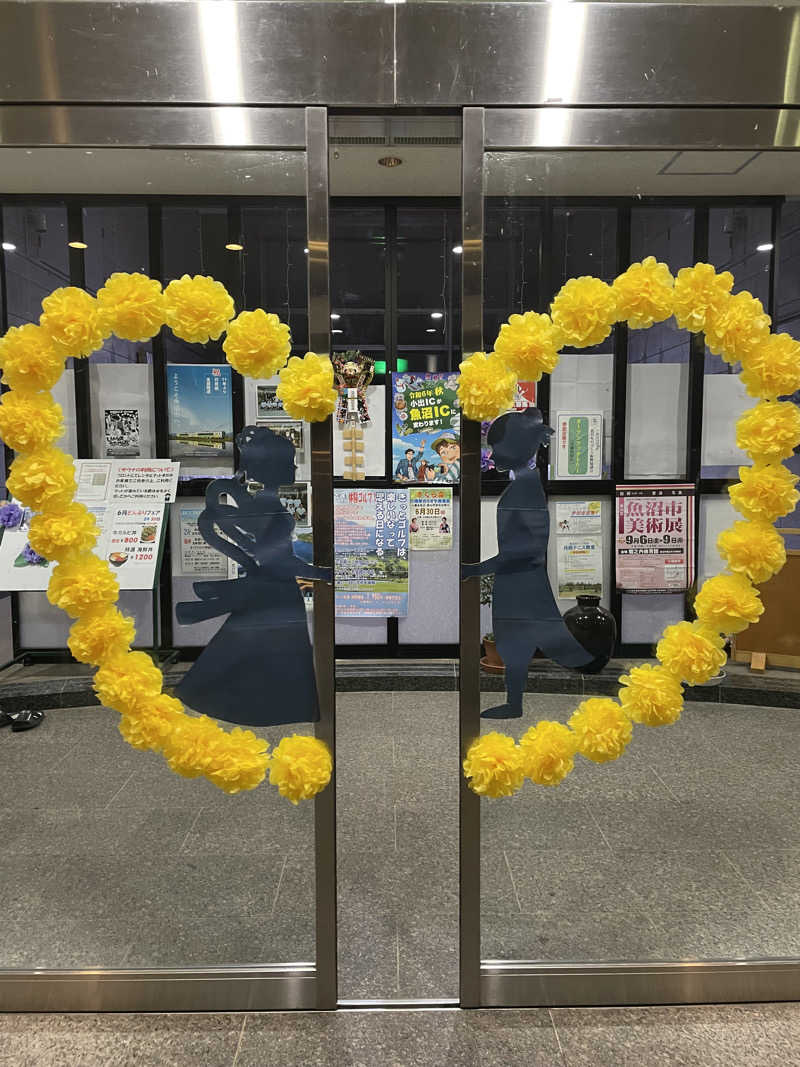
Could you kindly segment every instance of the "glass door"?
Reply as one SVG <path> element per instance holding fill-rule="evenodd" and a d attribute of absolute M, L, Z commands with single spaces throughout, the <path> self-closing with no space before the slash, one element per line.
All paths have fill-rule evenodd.
<path fill-rule="evenodd" d="M 509 483 L 502 431 L 465 418 L 461 498 L 462 564 L 495 557 L 492 614 L 480 616 L 480 578 L 462 575 L 460 697 L 462 756 L 475 755 L 473 784 L 480 784 L 480 755 L 497 756 L 510 776 L 496 799 L 461 786 L 461 1003 L 472 1005 L 621 1003 L 765 999 L 798 991 L 797 868 L 790 851 L 794 831 L 788 798 L 797 791 L 797 694 L 792 672 L 800 663 L 790 600 L 800 536 L 793 481 L 800 468 L 797 446 L 798 330 L 793 298 L 800 156 L 786 139 L 787 118 L 779 112 L 749 112 L 730 124 L 730 142 L 721 148 L 715 112 L 542 109 L 499 111 L 468 108 L 464 118 L 464 353 L 495 350 L 536 382 L 530 394 L 542 416 L 513 415 L 534 442 Z M 528 489 L 539 512 L 536 598 L 506 588 L 513 508 Z M 480 670 L 478 648 L 490 628 L 506 666 L 500 684 Z M 752 622 L 715 613 L 714 597 L 729 586 L 748 599 Z M 738 547 L 763 533 L 782 572 L 744 562 Z M 714 631 L 702 670 L 686 660 L 696 614 Z M 752 508 L 749 486 L 773 477 L 782 497 Z M 758 436 L 773 416 L 790 426 L 782 445 Z M 500 472 L 479 473 L 496 442 Z M 516 703 L 512 673 L 521 669 L 524 693 Z"/>
<path fill-rule="evenodd" d="M 46 710 L 35 730 L 6 730 L 0 763 L 7 803 L 1 847 L 3 896 L 9 902 L 0 947 L 0 998 L 4 1009 L 332 1008 L 336 1000 L 334 784 L 294 806 L 268 778 L 255 788 L 253 776 L 232 782 L 212 748 L 242 738 L 233 723 L 254 731 L 249 753 L 231 748 L 230 764 L 262 766 L 264 752 L 292 734 L 322 740 L 333 755 L 333 580 L 318 580 L 297 626 L 308 656 L 295 684 L 309 694 L 309 714 L 296 716 L 282 675 L 288 667 L 245 620 L 204 687 L 239 685 L 250 671 L 250 700 L 239 701 L 206 752 L 162 744 L 135 729 L 136 718 L 98 706 L 92 688 L 94 653 L 70 637 L 71 619 L 46 597 L 49 562 L 21 548 L 21 562 L 3 572 L 14 608 L 14 653 L 34 679 L 25 690 L 7 686 L 4 712 Z M 34 344 L 43 298 L 65 286 L 85 290 L 92 298 L 119 273 L 144 275 L 163 283 L 212 278 L 225 287 L 238 313 L 261 308 L 290 327 L 292 355 L 329 352 L 327 124 L 326 109 L 192 108 L 85 115 L 41 106 L 34 128 L 53 132 L 34 143 L 10 113 L 2 154 L 2 329 L 16 328 Z M 140 342 L 110 335 L 86 358 L 71 358 L 54 394 L 65 414 L 64 436 L 55 445 L 82 463 L 79 489 L 101 523 L 120 504 L 103 492 L 108 471 L 141 477 L 144 492 L 164 460 L 180 463 L 171 502 L 106 555 L 122 587 L 119 609 L 135 623 L 137 663 L 150 686 L 155 666 L 163 672 L 163 693 L 179 695 L 236 615 L 202 600 L 222 595 L 246 574 L 203 537 L 203 515 L 222 515 L 209 488 L 215 478 L 237 500 L 255 477 L 242 427 L 294 446 L 295 480 L 286 497 L 315 515 L 298 534 L 305 561 L 332 566 L 332 462 L 330 421 L 312 424 L 276 417 L 275 378 L 244 376 L 227 362 L 219 327 L 186 326 L 194 312 L 188 297 L 181 314 Z M 153 581 L 135 581 L 127 572 L 158 543 Z M 183 701 L 195 713 L 210 709 L 201 686 Z M 67 128 L 84 130 L 81 142 L 64 145 Z M 177 705 L 158 703 L 167 724 Z M 4 388 L 20 386 L 7 372 Z M 218 287 L 208 299 L 226 300 Z"/>

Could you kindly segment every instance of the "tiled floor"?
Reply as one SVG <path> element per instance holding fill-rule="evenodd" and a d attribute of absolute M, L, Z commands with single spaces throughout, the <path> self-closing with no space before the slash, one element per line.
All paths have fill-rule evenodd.
<path fill-rule="evenodd" d="M 800 956 L 800 847 L 796 810 L 800 787 L 800 710 L 713 704 L 689 704 L 679 725 L 655 730 L 637 726 L 631 748 L 618 763 L 598 767 L 582 761 L 558 790 L 526 786 L 516 798 L 483 802 L 483 957 L 548 960 L 697 959 Z M 0 731 L 0 766 L 5 804 L 0 820 L 0 891 L 4 905 L 0 936 L 0 967 L 126 967 L 250 963 L 313 959 L 313 811 L 308 804 L 295 809 L 266 784 L 251 794 L 228 798 L 204 782 L 179 780 L 156 756 L 136 752 L 120 741 L 113 713 L 90 708 L 53 710 L 42 727 L 26 735 Z M 340 994 L 343 998 L 450 997 L 457 996 L 457 700 L 455 692 L 342 693 L 338 708 Z M 530 694 L 520 732 L 538 718 L 567 718 L 576 698 Z"/>
<path fill-rule="evenodd" d="M 292 1067 L 502 1067 L 517 1063 L 532 1067 L 663 1067 L 787 1067 L 797 1063 L 800 1044 L 800 1005 L 765 1004 L 723 1007 L 464 1011 L 342 1011 L 331 1014 L 301 1013 L 186 1015 L 0 1015 L 0 1067 L 257 1067 L 277 1063 Z"/>

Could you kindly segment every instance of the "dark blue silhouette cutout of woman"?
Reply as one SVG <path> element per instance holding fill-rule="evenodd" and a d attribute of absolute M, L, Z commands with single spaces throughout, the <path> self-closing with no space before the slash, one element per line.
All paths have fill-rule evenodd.
<path fill-rule="evenodd" d="M 205 506 L 197 522 L 204 540 L 245 569 L 238 579 L 196 582 L 193 588 L 200 600 L 179 603 L 175 609 L 179 623 L 189 624 L 227 614 L 228 618 L 179 684 L 174 692 L 190 708 L 215 718 L 244 725 L 261 726 L 317 721 L 319 715 L 312 653 L 303 598 L 296 578 L 332 580 L 331 569 L 314 566 L 295 555 L 292 539 L 294 519 L 279 501 L 278 487 L 295 482 L 295 448 L 289 440 L 265 427 L 247 426 L 237 437 L 242 466 L 234 477 L 213 480 L 207 488 Z M 258 482 L 264 487 L 253 494 L 248 489 L 247 480 Z M 224 494 L 232 503 L 221 503 Z"/>
<path fill-rule="evenodd" d="M 497 555 L 478 564 L 462 565 L 462 577 L 494 574 L 492 621 L 495 641 L 506 668 L 507 703 L 485 710 L 481 717 L 495 719 L 521 717 L 523 696 L 530 660 L 537 649 L 562 666 L 575 669 L 587 666 L 594 658 L 567 629 L 552 593 L 546 566 L 550 520 L 546 499 L 538 470 L 529 464 L 554 431 L 545 424 L 539 409 L 529 408 L 522 412 L 512 412 L 496 418 L 486 438 L 497 470 L 513 471 L 514 477 L 500 498 L 497 507 Z"/>

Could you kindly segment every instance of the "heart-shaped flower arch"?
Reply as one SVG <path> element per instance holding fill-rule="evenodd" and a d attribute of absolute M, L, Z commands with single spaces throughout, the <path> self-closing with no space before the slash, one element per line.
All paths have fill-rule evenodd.
<path fill-rule="evenodd" d="M 75 618 L 68 642 L 75 659 L 98 667 L 94 684 L 101 702 L 121 713 L 120 732 L 134 747 L 161 752 L 176 774 L 206 778 L 229 794 L 256 787 L 266 775 L 292 803 L 315 796 L 330 780 L 332 767 L 329 749 L 315 737 L 287 736 L 273 750 L 251 731 L 235 727 L 229 733 L 208 717 L 187 715 L 180 702 L 163 692 L 163 675 L 146 653 L 132 651 L 135 624 L 117 610 L 118 584 L 108 564 L 91 551 L 99 534 L 90 512 L 77 501 L 73 459 L 53 445 L 63 432 L 63 415 L 49 392 L 63 374 L 65 357 L 88 357 L 111 333 L 131 341 L 147 341 L 166 324 L 181 339 L 200 344 L 227 334 L 222 346 L 231 365 L 245 376 L 268 377 L 280 372 L 278 394 L 290 416 L 312 422 L 329 418 L 337 402 L 330 359 L 313 353 L 289 359 L 289 328 L 261 309 L 235 315 L 234 302 L 221 284 L 210 278 L 184 276 L 165 287 L 142 274 L 113 274 L 95 297 L 76 287 L 60 288 L 44 300 L 40 323 L 11 328 L 0 341 L 0 364 L 7 390 L 0 404 L 0 435 L 16 454 L 8 480 L 9 491 L 34 512 L 29 539 L 35 552 L 58 563 L 49 582 L 48 598 Z M 517 379 L 536 380 L 556 367 L 561 346 L 587 347 L 605 340 L 617 320 L 643 329 L 674 314 L 679 326 L 705 334 L 709 348 L 731 363 L 741 361 L 743 383 L 760 402 L 737 421 L 737 442 L 754 460 L 730 489 L 731 503 L 745 517 L 719 536 L 718 546 L 729 570 L 705 582 L 696 599 L 697 622 L 668 626 L 656 649 L 660 665 L 635 668 L 621 678 L 620 703 L 602 697 L 583 701 L 566 725 L 544 721 L 530 728 L 519 743 L 495 731 L 475 740 L 463 764 L 472 790 L 488 796 L 511 795 L 527 777 L 541 785 L 557 785 L 572 769 L 576 752 L 598 763 L 618 758 L 632 737 L 632 722 L 661 726 L 680 717 L 683 683 L 698 684 L 715 675 L 725 660 L 722 635 L 742 631 L 764 611 L 753 583 L 768 580 L 785 562 L 783 542 L 771 524 L 794 509 L 797 479 L 782 464 L 800 441 L 800 411 L 777 398 L 800 389 L 800 345 L 787 334 L 770 335 L 770 319 L 750 293 L 730 294 L 734 278 L 705 263 L 681 270 L 676 278 L 652 257 L 633 265 L 611 285 L 590 277 L 569 280 L 553 301 L 550 315 L 513 315 L 501 329 L 493 354 L 475 353 L 462 363 L 459 390 L 463 416 L 483 422 L 511 408 Z"/>
<path fill-rule="evenodd" d="M 461 363 L 460 397 L 463 416 L 478 421 L 491 420 L 512 407 L 517 380 L 537 380 L 557 367 L 561 346 L 588 347 L 605 341 L 617 321 L 639 330 L 674 316 L 679 327 L 704 334 L 709 350 L 731 364 L 741 363 L 741 380 L 758 403 L 736 421 L 736 443 L 754 462 L 739 469 L 740 481 L 729 487 L 730 503 L 744 517 L 720 534 L 716 545 L 728 568 L 703 584 L 694 601 L 696 621 L 668 625 L 656 647 L 657 665 L 644 664 L 621 676 L 618 698 L 590 698 L 581 702 L 566 724 L 544 720 L 528 728 L 518 744 L 511 737 L 492 731 L 474 740 L 462 765 L 472 791 L 492 797 L 513 795 L 527 778 L 539 785 L 557 785 L 572 771 L 576 753 L 598 764 L 618 759 L 632 738 L 634 722 L 654 727 L 677 722 L 683 706 L 682 684 L 701 684 L 716 675 L 725 661 L 724 636 L 743 631 L 764 612 L 756 585 L 778 573 L 786 559 L 783 540 L 772 524 L 792 511 L 798 499 L 797 479 L 783 463 L 800 443 L 800 410 L 794 403 L 778 400 L 800 389 L 800 344 L 787 334 L 770 334 L 771 323 L 759 300 L 746 291 L 732 295 L 733 276 L 702 263 L 680 270 L 674 279 L 667 266 L 651 257 L 632 265 L 610 285 L 593 277 L 570 279 L 554 298 L 549 315 L 530 312 L 513 316 L 502 326 L 492 354 L 476 353 Z"/>
<path fill-rule="evenodd" d="M 135 636 L 134 622 L 116 609 L 120 586 L 109 565 L 92 552 L 99 532 L 87 507 L 75 500 L 76 487 L 73 459 L 53 445 L 63 432 L 62 410 L 49 393 L 63 373 L 65 357 L 88 357 L 111 334 L 130 341 L 147 341 L 166 323 L 178 337 L 193 343 L 205 343 L 226 333 L 223 348 L 230 364 L 244 375 L 267 377 L 281 371 L 278 393 L 291 417 L 321 422 L 334 411 L 337 399 L 330 359 L 312 353 L 290 359 L 290 331 L 275 315 L 259 310 L 242 312 L 235 318 L 234 302 L 220 282 L 204 276 L 184 276 L 166 286 L 143 275 L 118 273 L 111 276 L 95 297 L 76 287 L 61 288 L 44 299 L 40 323 L 11 328 L 0 341 L 0 364 L 7 390 L 0 405 L 0 436 L 16 453 L 8 480 L 9 492 L 34 511 L 29 534 L 30 544 L 44 559 L 58 561 L 48 585 L 48 600 L 75 618 L 67 644 L 77 660 L 98 667 L 93 684 L 102 704 L 121 712 L 120 732 L 133 747 L 161 752 L 174 772 L 188 778 L 203 777 L 229 794 L 254 788 L 270 773 L 270 781 L 293 803 L 312 797 L 328 784 L 332 770 L 331 754 L 323 742 L 309 736 L 285 736 L 270 754 L 268 742 L 237 726 L 228 733 L 210 717 L 187 715 L 179 701 L 163 692 L 163 674 L 146 653 L 130 650 Z"/>

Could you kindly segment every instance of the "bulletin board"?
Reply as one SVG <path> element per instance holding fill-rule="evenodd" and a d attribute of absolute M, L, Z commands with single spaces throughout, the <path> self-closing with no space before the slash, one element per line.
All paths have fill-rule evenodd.
<path fill-rule="evenodd" d="M 766 653 L 766 666 L 800 668 L 800 613 L 797 609 L 797 592 L 800 587 L 800 550 L 787 550 L 787 561 L 780 573 L 759 587 L 765 610 L 759 621 L 736 637 L 734 656 L 735 661 L 750 663 L 752 653 Z"/>

